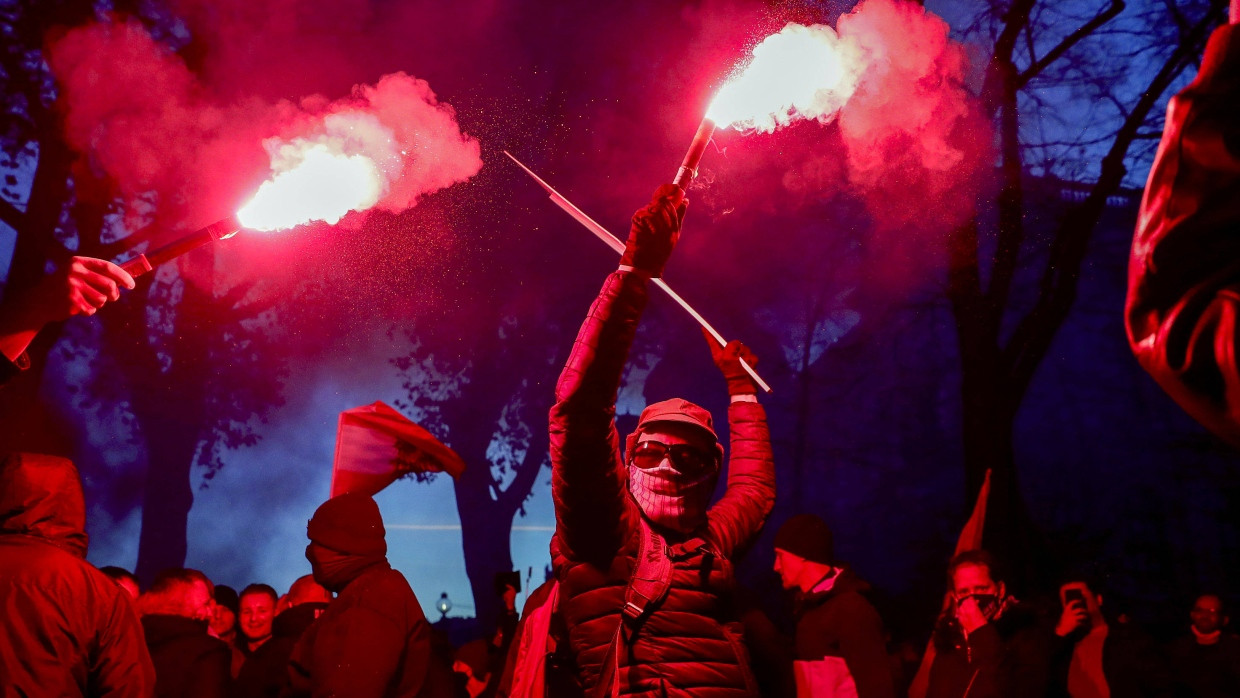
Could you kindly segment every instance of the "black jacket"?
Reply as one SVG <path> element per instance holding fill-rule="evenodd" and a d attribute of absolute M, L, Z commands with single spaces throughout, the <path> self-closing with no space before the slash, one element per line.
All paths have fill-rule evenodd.
<path fill-rule="evenodd" d="M 1225 632 L 1215 645 L 1200 645 L 1192 635 L 1179 639 L 1171 645 L 1169 654 L 1177 698 L 1240 698 L 1240 636 Z"/>
<path fill-rule="evenodd" d="M 156 674 L 155 695 L 159 698 L 225 698 L 231 695 L 231 680 L 230 671 L 231 651 L 226 643 L 209 635 L 207 622 L 174 615 L 145 615 L 141 622 Z"/>
<path fill-rule="evenodd" d="M 0 687 L 6 695 L 105 696 L 150 696 L 155 687 L 155 675 L 131 599 L 113 581 L 86 562 L 85 504 L 76 469 L 69 460 L 49 456 L 17 454 L 0 461 Z"/>
<path fill-rule="evenodd" d="M 881 620 L 877 612 L 863 594 L 870 586 L 846 568 L 838 576 L 831 589 L 822 593 L 801 595 L 797 602 L 795 641 L 796 659 L 802 661 L 820 661 L 838 658 L 843 660 L 856 685 L 858 698 L 894 698 L 894 688 Z"/>
<path fill-rule="evenodd" d="M 289 608 L 278 615 L 273 622 L 271 638 L 252 653 L 246 660 L 238 676 L 234 694 L 239 698 L 276 698 L 288 681 L 288 664 L 294 648 L 301 636 L 327 608 L 327 603 L 305 603 Z"/>
<path fill-rule="evenodd" d="M 1161 698 L 1169 695 L 1170 681 L 1165 662 L 1150 638 L 1129 624 L 1111 623 L 1108 627 L 1107 636 L 1103 644 L 1103 673 L 1112 698 Z M 1052 677 L 1048 692 L 1049 698 L 1069 698 L 1067 685 L 1069 668 L 1076 643 L 1083 637 L 1083 633 L 1076 633 L 1053 640 Z"/>
<path fill-rule="evenodd" d="M 1042 698 L 1045 694 L 1049 669 L 1051 632 L 1040 624 L 1032 611 L 1009 599 L 1003 612 L 996 620 L 976 630 L 965 638 L 955 621 L 941 622 L 935 632 L 935 658 L 931 669 L 927 698 Z"/>
<path fill-rule="evenodd" d="M 346 584 L 324 613 L 304 632 L 295 647 L 289 665 L 290 686 L 283 695 L 341 696 L 406 698 L 451 695 L 451 677 L 432 658 L 430 636 L 431 630 L 418 601 L 403 575 L 383 561 L 367 568 Z"/>

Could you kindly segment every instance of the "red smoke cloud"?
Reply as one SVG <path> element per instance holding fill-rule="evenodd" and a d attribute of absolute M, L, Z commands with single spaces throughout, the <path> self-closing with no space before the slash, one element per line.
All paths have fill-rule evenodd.
<path fill-rule="evenodd" d="M 172 206 L 177 214 L 162 218 L 197 226 L 235 209 L 269 174 L 265 145 L 319 135 L 330 115 L 364 113 L 374 117 L 400 161 L 388 165 L 385 193 L 376 205 L 396 214 L 414 205 L 421 196 L 468 179 L 481 169 L 480 144 L 460 131 L 453 108 L 438 101 L 428 83 L 400 72 L 386 75 L 374 85 L 356 86 L 350 96 L 332 102 L 319 94 L 292 101 L 266 102 L 255 98 L 223 99 L 189 70 L 180 56 L 156 41 L 136 21 L 99 22 L 71 30 L 49 45 L 49 64 L 59 85 L 68 141 L 96 173 L 106 175 L 127 203 L 155 194 L 158 206 Z"/>

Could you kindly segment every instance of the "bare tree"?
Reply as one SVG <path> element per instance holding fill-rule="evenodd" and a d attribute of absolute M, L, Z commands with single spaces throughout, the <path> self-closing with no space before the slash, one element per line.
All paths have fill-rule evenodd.
<path fill-rule="evenodd" d="M 1199 57 L 1210 28 L 1224 16 L 1225 2 L 1142 2 L 1131 8 L 1122 0 L 1075 4 L 1015 0 L 986 3 L 966 34 L 973 40 L 988 40 L 992 49 L 979 96 L 986 112 L 995 122 L 999 155 L 999 181 L 991 220 L 978 216 L 951 231 L 948 294 L 955 315 L 962 373 L 963 437 L 968 502 L 972 501 L 988 468 L 994 472 L 988 546 L 1028 550 L 1028 518 L 1019 495 L 1013 447 L 1013 426 L 1028 387 L 1072 306 L 1086 250 L 1106 206 L 1140 162 L 1147 133 L 1154 133 L 1169 89 Z M 1086 179 L 1087 186 L 1043 239 L 1027 239 L 1027 223 L 1039 213 L 1028 205 L 1029 174 Z M 1034 245 L 1046 248 L 1031 305 L 1012 293 L 1017 278 L 1031 272 L 1022 266 Z"/>

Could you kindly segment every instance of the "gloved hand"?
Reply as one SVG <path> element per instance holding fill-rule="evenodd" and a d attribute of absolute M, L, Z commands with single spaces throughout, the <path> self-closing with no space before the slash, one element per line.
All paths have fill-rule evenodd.
<path fill-rule="evenodd" d="M 652 277 L 660 277 L 678 238 L 681 225 L 688 203 L 683 191 L 675 184 L 663 184 L 656 190 L 649 205 L 635 212 L 623 255 L 620 263 L 634 268 Z"/>
<path fill-rule="evenodd" d="M 758 393 L 758 387 L 741 365 L 741 358 L 752 368 L 756 367 L 757 359 L 756 355 L 738 340 L 731 340 L 726 346 L 722 346 L 702 327 L 702 333 L 710 348 L 713 360 L 726 380 L 729 396 L 742 395 L 750 395 Z"/>

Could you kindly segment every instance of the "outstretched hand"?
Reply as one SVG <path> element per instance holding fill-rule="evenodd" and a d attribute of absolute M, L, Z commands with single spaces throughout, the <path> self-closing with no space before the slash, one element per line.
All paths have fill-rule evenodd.
<path fill-rule="evenodd" d="M 706 329 L 702 327 L 702 333 L 708 344 L 714 362 L 727 381 L 729 395 L 756 394 L 758 390 L 755 383 L 741 364 L 741 359 L 752 368 L 757 365 L 757 357 L 751 350 L 738 340 L 732 340 L 725 346 L 720 345 Z"/>
<path fill-rule="evenodd" d="M 121 286 L 130 289 L 135 288 L 135 282 L 131 275 L 117 265 L 105 260 L 88 257 L 73 257 L 70 262 L 55 273 L 45 278 L 33 291 L 29 299 L 32 307 L 28 311 L 46 322 L 65 320 L 74 315 L 92 315 L 107 302 L 119 300 Z"/>
<path fill-rule="evenodd" d="M 660 277 L 668 259 L 677 241 L 688 202 L 681 188 L 673 184 L 663 184 L 655 191 L 651 203 L 635 212 L 621 263 L 653 277 Z"/>

